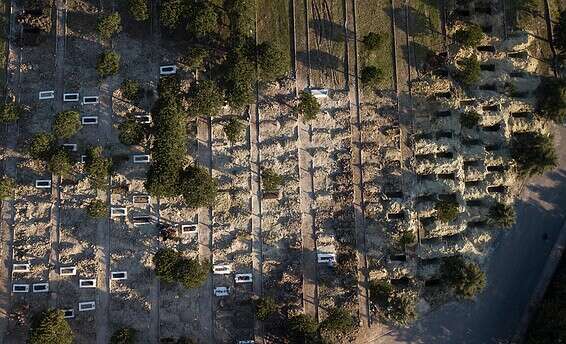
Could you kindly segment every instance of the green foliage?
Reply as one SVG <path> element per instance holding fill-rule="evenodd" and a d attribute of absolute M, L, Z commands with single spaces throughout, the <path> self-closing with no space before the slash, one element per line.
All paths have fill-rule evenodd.
<path fill-rule="evenodd" d="M 534 132 L 525 132 L 521 133 L 513 133 L 511 140 L 511 156 L 515 161 L 518 173 L 524 177 L 539 175 L 556 167 L 558 163 L 558 159 L 554 145 L 552 136 Z"/>
<path fill-rule="evenodd" d="M 193 208 L 197 208 L 205 206 L 212 206 L 216 198 L 218 188 L 218 184 L 216 180 L 212 178 L 208 171 L 203 168 L 196 166 L 188 166 L 182 173 L 179 187 L 187 205 Z"/>
<path fill-rule="evenodd" d="M 361 71 L 361 75 L 360 79 L 364 87 L 376 88 L 383 79 L 383 71 L 377 67 L 373 66 L 365 66 Z"/>
<path fill-rule="evenodd" d="M 231 117 L 225 125 L 224 125 L 223 129 L 229 142 L 234 143 L 242 139 L 243 133 L 245 126 L 239 118 L 235 117 Z"/>
<path fill-rule="evenodd" d="M 435 206 L 436 214 L 437 219 L 445 223 L 448 223 L 456 219 L 459 213 L 459 207 L 458 203 L 449 201 L 438 201 Z"/>
<path fill-rule="evenodd" d="M 333 308 L 328 310 L 328 316 L 320 325 L 321 330 L 345 335 L 350 334 L 357 328 L 357 319 L 344 309 L 340 308 Z"/>
<path fill-rule="evenodd" d="M 110 344 L 135 344 L 136 342 L 136 330 L 132 328 L 126 327 L 116 330 L 110 340 Z"/>
<path fill-rule="evenodd" d="M 299 314 L 290 318 L 288 325 L 291 337 L 294 338 L 294 343 L 301 343 L 305 342 L 309 343 L 308 339 L 316 336 L 318 329 L 318 324 L 316 320 L 312 316 L 305 314 Z"/>
<path fill-rule="evenodd" d="M 363 41 L 362 41 L 366 49 L 370 51 L 376 51 L 380 48 L 382 47 L 384 39 L 383 36 L 377 33 L 373 32 L 369 32 L 366 36 L 363 37 Z"/>
<path fill-rule="evenodd" d="M 260 44 L 256 47 L 257 59 L 259 71 L 259 78 L 264 81 L 272 81 L 282 77 L 288 72 L 289 66 L 287 58 L 284 51 L 268 42 L 265 42 Z"/>
<path fill-rule="evenodd" d="M 86 206 L 87 214 L 92 218 L 98 219 L 107 217 L 108 215 L 108 208 L 107 204 L 103 201 L 99 199 L 94 199 Z"/>
<path fill-rule="evenodd" d="M 416 309 L 417 297 L 409 292 L 399 291 L 394 288 L 388 280 L 372 280 L 369 285 L 370 295 L 370 301 L 379 307 L 381 313 L 385 318 L 389 319 L 398 324 L 405 325 L 415 320 L 417 315 Z"/>
<path fill-rule="evenodd" d="M 459 65 L 460 65 L 460 69 L 456 75 L 456 77 L 462 84 L 466 86 L 470 86 L 478 82 L 479 78 L 480 80 L 481 72 L 480 63 L 475 55 L 474 56 L 467 58 L 462 59 L 458 61 Z"/>
<path fill-rule="evenodd" d="M 137 102 L 140 98 L 141 94 L 141 88 L 139 82 L 136 80 L 127 79 L 123 81 L 123 82 L 120 89 L 124 98 L 133 102 Z"/>
<path fill-rule="evenodd" d="M 227 0 L 227 11 L 230 21 L 230 30 L 234 36 L 247 37 L 252 37 L 255 29 L 255 0 Z"/>
<path fill-rule="evenodd" d="M 169 283 L 180 282 L 185 288 L 196 288 L 202 285 L 207 279 L 210 268 L 209 262 L 200 263 L 196 260 L 183 257 L 181 253 L 169 248 L 165 248 L 158 251 L 153 258 L 153 262 L 155 266 L 156 275 L 164 282 Z"/>
<path fill-rule="evenodd" d="M 398 240 L 399 247 L 404 250 L 406 246 L 411 245 L 415 243 L 417 238 L 414 232 L 406 231 L 401 234 L 401 235 Z"/>
<path fill-rule="evenodd" d="M 131 16 L 137 21 L 145 21 L 149 19 L 150 13 L 148 4 L 147 0 L 128 0 L 128 9 Z"/>
<path fill-rule="evenodd" d="M 463 258 L 458 256 L 445 258 L 441 266 L 441 272 L 448 285 L 453 289 L 456 294 L 466 298 L 472 298 L 480 292 L 485 287 L 486 281 L 485 275 L 477 264 L 470 262 L 465 262 Z"/>
<path fill-rule="evenodd" d="M 316 98 L 312 94 L 308 92 L 302 91 L 299 98 L 299 103 L 295 106 L 294 111 L 299 114 L 303 114 L 303 121 L 309 121 L 315 119 L 317 115 L 320 111 L 320 105 Z"/>
<path fill-rule="evenodd" d="M 481 119 L 481 115 L 479 113 L 475 112 L 465 112 L 460 114 L 460 122 L 461 126 L 462 126 L 469 129 L 473 128 L 478 125 Z"/>
<path fill-rule="evenodd" d="M 113 51 L 107 51 L 102 53 L 99 57 L 96 67 L 97 72 L 100 77 L 103 78 L 117 74 L 120 66 L 120 62 L 121 58 L 119 54 Z"/>
<path fill-rule="evenodd" d="M 53 174 L 58 175 L 63 177 L 67 176 L 71 173 L 72 165 L 70 154 L 67 150 L 63 148 L 59 148 L 54 152 L 49 161 L 48 166 L 49 169 Z"/>
<path fill-rule="evenodd" d="M 5 176 L 3 176 L 0 180 L 0 201 L 6 200 L 12 198 L 16 187 L 16 185 L 13 179 Z"/>
<path fill-rule="evenodd" d="M 145 137 L 145 131 L 144 126 L 133 118 L 130 118 L 123 122 L 119 126 L 119 139 L 123 144 L 128 145 L 134 145 L 141 144 Z"/>
<path fill-rule="evenodd" d="M 153 256 L 153 262 L 155 266 L 155 273 L 162 281 L 167 283 L 171 283 L 175 282 L 177 277 L 176 272 L 177 263 L 180 258 L 180 254 L 172 249 L 169 248 L 161 249 Z"/>
<path fill-rule="evenodd" d="M 195 47 L 193 48 L 189 48 L 189 50 L 182 59 L 182 62 L 188 66 L 189 68 L 197 70 L 203 68 L 205 61 L 209 55 L 209 50 L 204 48 Z"/>
<path fill-rule="evenodd" d="M 218 15 L 212 5 L 205 1 L 206 2 L 201 2 L 192 6 L 189 11 L 189 20 L 186 28 L 189 34 L 190 34 L 195 38 L 200 40 L 205 38 L 216 32 L 218 28 Z"/>
<path fill-rule="evenodd" d="M 30 142 L 27 149 L 32 158 L 36 159 L 49 160 L 52 154 L 54 143 L 55 145 L 55 138 L 53 134 L 49 133 L 42 132 L 35 135 Z"/>
<path fill-rule="evenodd" d="M 488 214 L 489 220 L 488 220 L 490 224 L 500 227 L 507 228 L 511 227 L 515 222 L 516 215 L 515 210 L 513 206 L 498 202 L 491 207 Z"/>
<path fill-rule="evenodd" d="M 541 83 L 537 91 L 537 104 L 540 115 L 544 118 L 549 119 L 557 123 L 563 123 L 566 119 L 566 80 L 562 79 L 544 79 Z"/>
<path fill-rule="evenodd" d="M 81 129 L 81 124 L 80 115 L 78 111 L 71 110 L 58 113 L 53 123 L 52 131 L 55 136 L 60 139 L 67 139 L 71 137 L 77 133 Z"/>
<path fill-rule="evenodd" d="M 369 282 L 370 300 L 371 302 L 377 305 L 381 308 L 386 309 L 389 305 L 389 299 L 393 292 L 393 288 L 390 282 L 387 280 L 381 279 L 383 280 L 373 280 Z"/>
<path fill-rule="evenodd" d="M 14 123 L 20 118 L 23 113 L 23 109 L 16 103 L 11 101 L 7 101 L 1 105 L 0 110 L 0 123 Z"/>
<path fill-rule="evenodd" d="M 554 29 L 554 42 L 556 47 L 560 50 L 566 50 L 566 11 L 562 11 L 560 14 L 558 22 Z"/>
<path fill-rule="evenodd" d="M 263 321 L 267 320 L 270 316 L 277 312 L 278 307 L 274 299 L 270 297 L 264 297 L 258 299 L 255 303 L 256 317 L 258 320 Z"/>
<path fill-rule="evenodd" d="M 165 27 L 169 29 L 175 29 L 180 22 L 182 17 L 186 15 L 187 9 L 187 5 L 186 1 L 182 0 L 163 0 L 159 2 L 160 6 L 159 11 L 160 19 L 160 23 Z"/>
<path fill-rule="evenodd" d="M 121 32 L 122 28 L 121 23 L 121 15 L 117 12 L 108 15 L 100 18 L 97 23 L 97 31 L 101 39 L 110 39 L 113 34 Z"/>
<path fill-rule="evenodd" d="M 263 169 L 261 175 L 262 187 L 265 192 L 277 192 L 281 186 L 283 182 L 283 177 L 277 173 L 272 169 Z"/>
<path fill-rule="evenodd" d="M 74 335 L 72 330 L 67 322 L 64 318 L 63 312 L 60 310 L 49 310 L 42 313 L 42 314 L 33 318 L 30 330 L 29 337 L 27 343 L 30 344 L 72 344 L 74 339 Z"/>
<path fill-rule="evenodd" d="M 484 36 L 484 34 L 480 26 L 474 24 L 470 24 L 466 27 L 458 30 L 453 34 L 453 39 L 458 42 L 465 47 L 475 47 L 480 44 Z"/>
<path fill-rule="evenodd" d="M 108 185 L 108 177 L 112 169 L 112 159 L 103 157 L 103 148 L 99 146 L 89 148 L 87 152 L 87 156 L 85 166 L 85 170 L 94 188 L 102 190 L 106 189 Z"/>
<path fill-rule="evenodd" d="M 231 50 L 228 54 L 227 58 L 222 67 L 221 85 L 225 91 L 226 99 L 233 109 L 240 109 L 248 105 L 254 101 L 255 93 L 254 94 L 256 74 L 255 62 L 247 56 L 247 52 L 245 47 L 238 47 Z"/>
<path fill-rule="evenodd" d="M 211 117 L 217 115 L 220 111 L 223 105 L 224 99 L 222 91 L 218 87 L 215 82 L 208 80 L 202 80 L 192 84 L 187 94 L 187 99 L 189 103 L 190 115 L 195 116 Z"/>
<path fill-rule="evenodd" d="M 167 76 L 161 78 L 159 82 L 158 89 L 159 96 L 161 101 L 156 105 L 158 105 L 157 110 L 163 104 L 168 104 L 177 101 L 177 99 L 181 94 L 180 90 L 181 86 L 181 82 L 179 78 L 175 76 Z"/>

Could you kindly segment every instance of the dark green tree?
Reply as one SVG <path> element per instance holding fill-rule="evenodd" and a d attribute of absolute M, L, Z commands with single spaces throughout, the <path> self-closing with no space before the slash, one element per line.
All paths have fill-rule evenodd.
<path fill-rule="evenodd" d="M 183 258 L 178 259 L 177 263 L 175 268 L 176 280 L 180 283 L 186 288 L 197 288 L 203 285 L 208 277 L 210 269 L 210 265 L 206 262 L 200 262 L 196 259 Z"/>
<path fill-rule="evenodd" d="M 33 318 L 27 343 L 30 344 L 72 344 L 74 340 L 74 335 L 61 310 L 49 310 L 44 312 L 40 315 Z"/>
<path fill-rule="evenodd" d="M 308 343 L 312 342 L 312 339 L 315 338 L 318 330 L 318 324 L 316 320 L 312 316 L 305 314 L 297 314 L 299 315 L 292 316 L 289 320 L 288 327 L 289 325 L 290 336 L 294 339 L 293 343 Z"/>
<path fill-rule="evenodd" d="M 466 298 L 472 298 L 480 292 L 485 287 L 486 281 L 485 275 L 478 265 L 471 262 L 466 262 L 461 256 L 454 256 L 445 258 L 441 266 L 441 272 L 443 277 L 456 294 Z"/>
<path fill-rule="evenodd" d="M 71 110 L 58 113 L 53 123 L 52 131 L 55 136 L 60 139 L 67 139 L 71 137 L 77 133 L 81 129 L 81 124 L 80 115 L 78 111 Z"/>
<path fill-rule="evenodd" d="M 283 177 L 277 173 L 272 169 L 263 169 L 261 173 L 262 188 L 266 192 L 277 192 L 281 186 L 283 182 Z"/>
<path fill-rule="evenodd" d="M 263 297 L 256 300 L 255 304 L 256 318 L 261 321 L 265 321 L 272 315 L 278 311 L 278 307 L 275 301 L 272 297 Z"/>
<path fill-rule="evenodd" d="M 477 126 L 479 123 L 481 119 L 481 115 L 479 113 L 475 112 L 465 112 L 460 114 L 460 125 L 466 128 L 471 129 Z"/>
<path fill-rule="evenodd" d="M 376 51 L 382 47 L 384 39 L 383 36 L 377 33 L 373 32 L 369 32 L 368 34 L 363 37 L 363 43 L 366 49 L 370 51 Z"/>
<path fill-rule="evenodd" d="M 211 117 L 217 115 L 220 111 L 223 105 L 224 101 L 223 93 L 221 89 L 219 89 L 215 82 L 208 80 L 202 80 L 194 83 L 190 88 L 187 94 L 187 99 L 189 103 L 189 111 L 190 115 L 194 116 Z"/>
<path fill-rule="evenodd" d="M 119 54 L 113 51 L 106 51 L 100 55 L 97 63 L 96 68 L 98 75 L 103 78 L 117 74 L 120 66 L 120 62 L 121 58 Z"/>
<path fill-rule="evenodd" d="M 382 70 L 377 67 L 373 66 L 365 66 L 361 71 L 361 75 L 360 79 L 362 83 L 365 87 L 374 88 L 376 88 L 383 79 L 383 74 Z"/>
<path fill-rule="evenodd" d="M 188 33 L 198 40 L 201 40 L 215 33 L 218 28 L 218 15 L 212 5 L 205 1 L 206 2 L 201 2 L 190 7 L 187 28 Z"/>
<path fill-rule="evenodd" d="M 55 150 L 49 161 L 48 166 L 49 170 L 54 174 L 64 177 L 70 175 L 73 166 L 69 152 L 63 148 Z"/>
<path fill-rule="evenodd" d="M 128 9 L 131 16 L 137 21 L 145 21 L 149 19 L 150 12 L 147 0 L 128 0 Z"/>
<path fill-rule="evenodd" d="M 243 133 L 245 126 L 239 118 L 235 117 L 231 117 L 228 121 L 224 126 L 223 129 L 226 136 L 229 142 L 234 143 L 242 139 Z"/>
<path fill-rule="evenodd" d="M 516 215 L 514 207 L 510 205 L 498 202 L 490 208 L 488 215 L 488 220 L 490 224 L 500 227 L 507 228 L 511 227 L 515 222 Z"/>
<path fill-rule="evenodd" d="M 191 47 L 186 54 L 182 57 L 182 62 L 192 69 L 198 70 L 203 68 L 206 60 L 211 52 L 208 49 L 200 47 Z"/>
<path fill-rule="evenodd" d="M 0 110 L 0 123 L 13 123 L 17 121 L 21 116 L 23 114 L 23 110 L 21 106 L 16 103 L 12 101 L 7 101 L 1 105 Z"/>
<path fill-rule="evenodd" d="M 260 44 L 256 47 L 257 59 L 259 71 L 259 78 L 264 81 L 273 81 L 284 76 L 289 71 L 289 62 L 285 52 L 280 49 L 269 42 L 265 42 Z"/>
<path fill-rule="evenodd" d="M 475 47 L 480 44 L 484 36 L 484 34 L 480 26 L 473 24 L 469 24 L 467 27 L 459 29 L 453 34 L 453 39 L 460 44 L 465 47 Z"/>
<path fill-rule="evenodd" d="M 52 154 L 55 142 L 55 138 L 53 134 L 49 133 L 42 132 L 35 135 L 31 140 L 27 148 L 27 152 L 28 151 L 32 158 L 36 159 L 49 160 Z"/>
<path fill-rule="evenodd" d="M 537 105 L 540 115 L 544 118 L 549 119 L 557 123 L 562 124 L 566 118 L 566 80 L 562 79 L 557 79 L 547 78 L 542 81 L 537 91 Z"/>
<path fill-rule="evenodd" d="M 222 70 L 221 85 L 224 90 L 226 99 L 232 108 L 240 109 L 253 102 L 255 95 L 254 91 L 255 87 L 256 73 L 255 62 L 246 55 L 242 48 L 234 48 L 228 55 L 226 60 L 223 65 Z"/>
<path fill-rule="evenodd" d="M 303 121 L 309 121 L 315 119 L 317 115 L 320 111 L 320 105 L 318 101 L 312 94 L 308 92 L 302 91 L 299 98 L 299 103 L 295 106 L 294 111 L 299 114 L 303 114 Z"/>
<path fill-rule="evenodd" d="M 141 95 L 141 90 L 142 92 L 139 82 L 136 80 L 127 79 L 123 81 L 123 82 L 120 89 L 124 98 L 133 102 L 137 102 L 140 99 Z"/>
<path fill-rule="evenodd" d="M 123 122 L 119 126 L 119 139 L 123 144 L 128 145 L 134 145 L 141 144 L 145 137 L 145 131 L 144 126 L 133 118 L 130 118 Z"/>
<path fill-rule="evenodd" d="M 112 168 L 112 159 L 104 157 L 103 152 L 103 148 L 99 146 L 88 148 L 87 157 L 85 165 L 85 170 L 89 179 L 94 188 L 104 190 L 107 188 L 109 182 L 108 177 L 111 172 Z"/>
<path fill-rule="evenodd" d="M 155 266 L 155 272 L 158 277 L 164 282 L 169 283 L 174 283 L 177 279 L 177 265 L 180 258 L 180 254 L 174 250 L 170 248 L 162 248 L 156 253 L 153 258 L 153 262 Z"/>
<path fill-rule="evenodd" d="M 328 316 L 320 325 L 321 330 L 339 334 L 346 335 L 351 334 L 357 327 L 357 319 L 344 309 L 340 308 L 333 308 L 328 310 Z"/>
<path fill-rule="evenodd" d="M 136 342 L 136 330 L 132 328 L 126 327 L 119 329 L 115 331 L 110 340 L 110 344 L 135 344 Z"/>
<path fill-rule="evenodd" d="M 97 23 L 97 31 L 99 34 L 100 38 L 104 40 L 109 39 L 116 33 L 120 33 L 122 29 L 121 22 L 121 17 L 118 12 L 114 12 L 106 16 L 100 18 Z"/>
<path fill-rule="evenodd" d="M 436 214 L 437 219 L 445 223 L 448 223 L 456 219 L 459 213 L 459 207 L 458 203 L 451 201 L 438 201 L 435 206 Z"/>
<path fill-rule="evenodd" d="M 460 68 L 456 75 L 456 77 L 462 84 L 466 86 L 470 86 L 478 82 L 479 78 L 480 80 L 481 72 L 480 63 L 475 55 L 474 56 L 467 58 L 462 59 L 458 61 Z"/>
<path fill-rule="evenodd" d="M 552 136 L 534 132 L 513 133 L 511 140 L 511 156 L 515 161 L 518 174 L 524 177 L 539 175 L 556 167 L 558 162 L 558 159 L 554 145 Z"/>
<path fill-rule="evenodd" d="M 108 208 L 107 204 L 103 201 L 99 199 L 93 199 L 93 200 L 89 202 L 86 208 L 87 212 L 88 215 L 92 218 L 98 219 L 107 217 L 108 215 Z"/>
<path fill-rule="evenodd" d="M 189 166 L 183 171 L 180 182 L 180 189 L 187 205 L 193 208 L 197 208 L 205 206 L 211 206 L 214 202 L 216 198 L 218 187 L 217 181 L 203 168 L 192 165 L 194 166 Z"/>
<path fill-rule="evenodd" d="M 187 6 L 187 2 L 182 0 L 163 0 L 159 2 L 160 6 L 159 12 L 160 20 L 161 25 L 169 29 L 174 29 L 180 24 L 181 18 L 185 16 L 188 10 Z"/>
<path fill-rule="evenodd" d="M 251 0 L 227 0 L 227 11 L 230 21 L 230 30 L 234 36 L 247 37 L 251 37 L 255 29 L 255 1 Z"/>
<path fill-rule="evenodd" d="M 13 179 L 5 176 L 4 176 L 0 178 L 0 201 L 10 199 L 13 197 L 16 186 L 16 185 Z"/>

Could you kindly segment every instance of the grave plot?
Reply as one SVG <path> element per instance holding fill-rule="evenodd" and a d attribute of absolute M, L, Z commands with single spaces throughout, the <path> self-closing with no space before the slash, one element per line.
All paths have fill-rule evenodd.
<path fill-rule="evenodd" d="M 251 238 L 252 239 L 250 219 L 251 212 L 250 203 L 250 150 L 248 117 L 240 113 L 226 111 L 219 116 L 214 118 L 212 122 L 212 160 L 213 178 L 218 179 L 220 191 L 213 212 L 213 236 L 212 240 L 213 270 L 213 288 L 228 288 L 228 296 L 214 296 L 215 318 L 215 340 L 219 342 L 227 342 L 244 338 L 250 338 L 253 333 L 253 321 L 254 317 L 251 306 L 252 285 L 259 282 L 238 283 L 235 279 L 238 274 L 252 274 Z M 230 272 L 217 270 L 219 266 L 228 267 Z"/>
<path fill-rule="evenodd" d="M 260 131 L 259 129 L 262 176 L 262 204 L 263 264 L 264 283 L 263 290 L 265 296 L 273 297 L 277 304 L 286 305 L 290 311 L 302 308 L 301 290 L 302 286 L 301 251 L 302 247 L 300 202 L 299 197 L 299 173 L 297 148 L 295 143 L 297 139 L 297 121 L 296 116 L 284 102 L 270 99 L 292 99 L 292 84 L 288 83 L 265 89 L 263 93 L 265 98 L 260 104 Z M 280 319 L 276 319 L 266 323 L 266 331 L 276 333 L 279 328 Z"/>

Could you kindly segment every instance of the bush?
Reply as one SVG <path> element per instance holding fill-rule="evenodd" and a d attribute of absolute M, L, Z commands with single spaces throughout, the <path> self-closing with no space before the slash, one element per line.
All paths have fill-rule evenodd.
<path fill-rule="evenodd" d="M 49 310 L 33 318 L 27 343 L 30 344 L 72 344 L 74 340 L 74 335 L 61 310 Z"/>
<path fill-rule="evenodd" d="M 141 94 L 141 88 L 139 82 L 136 80 L 125 79 L 127 80 L 124 80 L 121 86 L 121 91 L 124 98 L 133 102 L 137 102 L 140 98 Z"/>
<path fill-rule="evenodd" d="M 256 318 L 261 321 L 265 321 L 278 310 L 277 304 L 273 298 L 269 297 L 263 297 L 265 298 L 260 298 L 255 302 Z"/>
<path fill-rule="evenodd" d="M 129 0 L 128 3 L 129 12 L 133 18 L 137 21 L 145 21 L 149 19 L 150 14 L 148 5 L 147 0 Z"/>
<path fill-rule="evenodd" d="M 262 187 L 265 192 L 277 192 L 281 186 L 283 182 L 283 177 L 275 172 L 273 169 L 263 169 L 261 175 Z"/>
<path fill-rule="evenodd" d="M 361 75 L 360 79 L 364 87 L 374 88 L 378 86 L 379 84 L 383 79 L 383 74 L 382 70 L 374 66 L 365 66 L 361 71 Z"/>
<path fill-rule="evenodd" d="M 67 139 L 71 137 L 77 133 L 81 129 L 81 124 L 80 115 L 78 111 L 71 110 L 58 113 L 54 121 L 52 131 L 56 138 L 63 139 Z"/>
<path fill-rule="evenodd" d="M 566 118 L 566 80 L 562 79 L 544 79 L 541 83 L 537 91 L 537 107 L 542 117 L 553 121 L 560 124 L 564 122 Z"/>
<path fill-rule="evenodd" d="M 99 19 L 97 25 L 97 31 L 101 39 L 109 39 L 113 34 L 118 33 L 122 30 L 121 23 L 121 15 L 117 12 L 113 13 Z"/>
<path fill-rule="evenodd" d="M 441 272 L 444 278 L 457 295 L 467 298 L 472 298 L 480 292 L 485 287 L 486 281 L 485 275 L 477 264 L 471 263 L 466 263 L 462 257 L 456 256 L 445 258 L 441 266 Z"/>
<path fill-rule="evenodd" d="M 255 92 L 256 69 L 255 62 L 246 55 L 247 52 L 245 47 L 237 46 L 230 51 L 221 69 L 221 85 L 225 92 L 227 102 L 235 109 L 241 109 L 254 101 L 255 97 Z"/>
<path fill-rule="evenodd" d="M 456 219 L 459 213 L 459 207 L 458 203 L 454 202 L 446 201 L 440 201 L 435 204 L 436 215 L 437 219 L 445 223 L 448 223 Z"/>
<path fill-rule="evenodd" d="M 160 18 L 160 23 L 165 27 L 169 29 L 175 29 L 184 15 L 186 15 L 187 9 L 187 2 L 182 0 L 163 0 L 159 2 L 160 6 L 159 11 Z"/>
<path fill-rule="evenodd" d="M 382 35 L 379 34 L 374 32 L 369 32 L 365 37 L 364 35 L 363 41 L 362 41 L 366 49 L 370 51 L 375 51 L 382 47 L 384 39 L 383 39 Z"/>
<path fill-rule="evenodd" d="M 136 330 L 132 328 L 124 327 L 126 328 L 117 329 L 119 330 L 115 331 L 110 340 L 110 344 L 132 344 L 136 343 Z"/>
<path fill-rule="evenodd" d="M 268 42 L 263 42 L 256 47 L 257 60 L 259 71 L 259 78 L 264 81 L 273 81 L 284 76 L 289 71 L 289 61 L 284 51 Z"/>
<path fill-rule="evenodd" d="M 500 226 L 498 227 L 508 228 L 512 226 L 515 222 L 516 215 L 515 210 L 513 206 L 498 202 L 491 207 L 488 214 L 489 220 L 488 220 L 491 225 Z"/>
<path fill-rule="evenodd" d="M 158 251 L 153 258 L 153 262 L 155 265 L 155 271 L 157 276 L 164 282 L 169 283 L 180 282 L 185 288 L 193 288 L 200 287 L 207 279 L 210 268 L 210 266 L 207 262 L 201 263 L 194 259 L 190 259 L 183 257 L 180 253 L 169 248 L 165 248 Z"/>
<path fill-rule="evenodd" d="M 381 308 L 386 309 L 389 305 L 389 299 L 393 292 L 393 288 L 391 284 L 388 280 L 383 279 L 379 280 L 373 280 L 369 282 L 370 300 L 371 302 L 377 305 Z"/>
<path fill-rule="evenodd" d="M 224 98 L 222 92 L 213 81 L 207 80 L 203 80 L 192 84 L 187 94 L 189 105 L 190 114 L 194 116 L 212 117 L 218 114 L 223 106 Z"/>
<path fill-rule="evenodd" d="M 1 178 L 0 179 L 0 201 L 3 201 L 12 198 L 16 187 L 16 185 L 13 179 L 5 176 Z"/>
<path fill-rule="evenodd" d="M 183 171 L 180 182 L 180 189 L 186 203 L 189 207 L 196 208 L 207 206 L 212 206 L 216 198 L 218 186 L 218 184 L 216 180 L 212 178 L 208 171 L 203 168 L 196 166 L 189 166 Z"/>
<path fill-rule="evenodd" d="M 99 146 L 95 146 L 97 147 L 92 147 L 87 151 L 87 155 L 85 167 L 85 170 L 94 188 L 102 190 L 106 189 L 109 183 L 108 178 L 112 168 L 112 162 L 110 158 L 105 158 L 103 155 L 103 148 Z"/>
<path fill-rule="evenodd" d="M 350 314 L 345 310 L 341 308 L 333 308 L 328 311 L 328 316 L 320 325 L 321 330 L 339 334 L 346 335 L 351 334 L 357 327 L 357 321 L 355 317 Z"/>
<path fill-rule="evenodd" d="M 255 29 L 255 0 L 227 0 L 227 11 L 230 21 L 230 29 L 233 36 L 240 37 L 251 37 Z"/>
<path fill-rule="evenodd" d="M 39 133 L 34 136 L 29 144 L 27 149 L 32 158 L 36 159 L 49 160 L 51 156 L 55 142 L 55 138 L 53 134 L 47 133 Z"/>
<path fill-rule="evenodd" d="M 289 319 L 288 328 L 289 326 L 290 335 L 294 340 L 295 343 L 310 343 L 312 340 L 308 340 L 315 337 L 318 330 L 318 324 L 316 320 L 312 316 L 305 314 L 299 314 L 294 316 Z"/>
<path fill-rule="evenodd" d="M 460 122 L 461 126 L 462 126 L 469 129 L 473 128 L 478 125 L 481 119 L 481 115 L 479 113 L 475 112 L 465 112 L 460 115 Z"/>
<path fill-rule="evenodd" d="M 389 318 L 398 324 L 405 325 L 415 320 L 417 316 L 416 305 L 418 301 L 417 296 L 409 292 L 396 292 L 392 297 L 390 301 Z"/>
<path fill-rule="evenodd" d="M 204 65 L 206 59 L 209 55 L 209 50 L 204 48 L 194 47 L 189 49 L 188 53 L 183 56 L 182 61 L 185 64 L 190 68 L 196 70 L 201 69 Z"/>
<path fill-rule="evenodd" d="M 225 125 L 224 125 L 223 129 L 226 136 L 229 142 L 234 143 L 242 139 L 244 128 L 245 130 L 245 126 L 241 121 L 241 120 L 236 117 L 231 117 Z"/>
<path fill-rule="evenodd" d="M 554 32 L 554 42 L 556 47 L 560 50 L 566 50 L 566 11 L 562 11 L 560 14 L 559 18 L 558 23 L 555 27 Z"/>
<path fill-rule="evenodd" d="M 155 266 L 155 273 L 163 282 L 167 283 L 171 283 L 175 282 L 177 277 L 176 270 L 177 263 L 180 258 L 180 254 L 172 249 L 169 248 L 161 249 L 153 256 L 153 262 Z"/>
<path fill-rule="evenodd" d="M 417 239 L 415 234 L 413 233 L 415 232 L 406 231 L 401 234 L 401 235 L 398 240 L 399 247 L 404 251 L 405 247 L 411 245 L 415 243 Z"/>
<path fill-rule="evenodd" d="M 67 176 L 71 173 L 72 165 L 71 158 L 69 153 L 65 148 L 61 148 L 56 150 L 49 160 L 48 167 L 53 174 L 58 175 L 63 177 Z"/>
<path fill-rule="evenodd" d="M 211 34 L 216 32 L 218 27 L 218 16 L 216 12 L 212 6 L 207 2 L 201 2 L 192 6 L 189 12 L 189 18 L 188 23 L 186 28 L 189 34 L 195 38 L 200 40 L 205 38 Z"/>
<path fill-rule="evenodd" d="M 23 114 L 23 110 L 18 104 L 14 102 L 9 101 L 2 104 L 0 108 L 0 123 L 13 123 L 17 121 L 21 116 Z"/>
<path fill-rule="evenodd" d="M 93 199 L 87 206 L 86 211 L 87 209 L 87 214 L 92 218 L 98 219 L 107 217 L 108 215 L 108 208 L 107 204 L 103 201 L 99 199 Z"/>
<path fill-rule="evenodd" d="M 558 158 L 555 149 L 552 136 L 533 132 L 524 132 L 522 133 L 513 133 L 511 140 L 511 156 L 516 163 L 517 171 L 521 176 L 526 177 L 542 174 L 556 167 L 558 162 Z"/>
<path fill-rule="evenodd" d="M 320 111 L 320 105 L 315 97 L 310 93 L 303 91 L 300 94 L 299 102 L 294 109 L 296 113 L 304 115 L 303 116 L 304 121 L 309 121 L 315 119 L 317 115 Z"/>
<path fill-rule="evenodd" d="M 128 145 L 134 145 L 141 144 L 145 137 L 145 130 L 143 125 L 134 119 L 130 118 L 123 122 L 119 126 L 119 139 L 123 144 Z"/>
<path fill-rule="evenodd" d="M 120 60 L 121 58 L 119 54 L 113 51 L 106 51 L 100 55 L 97 64 L 96 69 L 99 76 L 103 78 L 117 74 L 120 64 Z"/>
<path fill-rule="evenodd" d="M 484 36 L 484 34 L 480 26 L 476 25 L 468 25 L 466 28 L 460 29 L 456 31 L 453 35 L 453 39 L 458 42 L 465 47 L 475 47 L 480 44 Z"/>
<path fill-rule="evenodd" d="M 472 85 L 478 82 L 480 78 L 481 74 L 480 63 L 475 55 L 471 57 L 462 59 L 459 61 L 460 69 L 456 75 L 456 77 L 463 85 L 468 86 Z"/>

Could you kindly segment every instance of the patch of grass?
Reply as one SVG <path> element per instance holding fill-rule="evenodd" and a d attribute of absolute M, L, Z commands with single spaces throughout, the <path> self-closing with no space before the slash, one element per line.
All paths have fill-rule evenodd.
<path fill-rule="evenodd" d="M 413 51 L 414 52 L 417 65 L 419 66 L 426 62 L 427 56 L 431 53 L 437 53 L 441 51 L 443 47 L 443 40 L 441 28 L 441 14 L 436 2 L 428 0 L 416 0 L 411 3 L 413 9 L 412 14 L 413 22 L 411 28 L 414 40 Z"/>
<path fill-rule="evenodd" d="M 285 62 L 287 66 L 291 66 L 291 48 L 289 11 L 289 2 L 281 0 L 263 0 L 257 2 L 258 7 L 257 20 L 258 42 L 270 42 L 275 47 L 284 52 Z"/>

